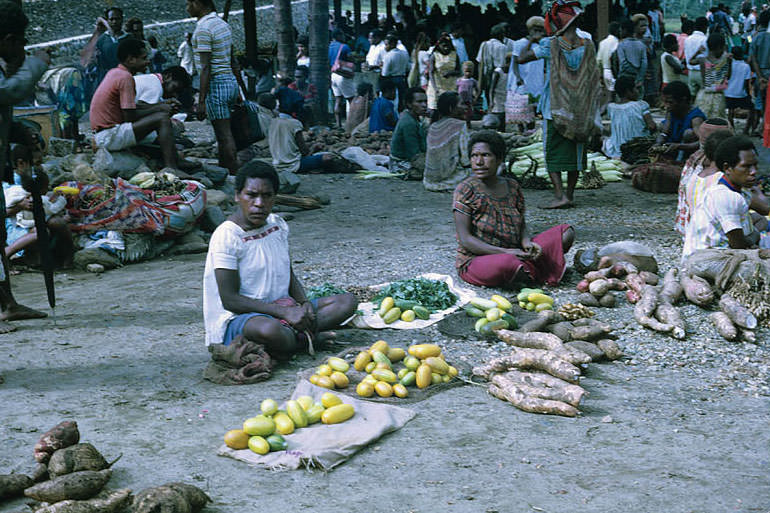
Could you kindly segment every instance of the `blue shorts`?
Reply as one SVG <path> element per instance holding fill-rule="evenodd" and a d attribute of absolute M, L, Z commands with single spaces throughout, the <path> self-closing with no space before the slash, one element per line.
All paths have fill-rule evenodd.
<path fill-rule="evenodd" d="M 238 84 L 234 75 L 230 74 L 221 74 L 210 77 L 209 90 L 205 100 L 206 111 L 208 118 L 213 120 L 228 119 L 231 117 L 231 111 L 238 97 Z"/>
<path fill-rule="evenodd" d="M 247 313 L 245 314 L 240 314 L 233 318 L 229 321 L 223 339 L 223 345 L 229 345 L 233 339 L 242 334 L 246 323 L 252 318 L 258 316 L 263 316 L 271 318 L 275 317 L 266 314 L 258 313 Z M 314 310 L 318 311 L 318 298 L 310 300 Z"/>
<path fill-rule="evenodd" d="M 317 153 L 312 155 L 306 156 L 301 158 L 300 165 L 298 172 L 308 172 L 323 168 L 323 153 Z"/>

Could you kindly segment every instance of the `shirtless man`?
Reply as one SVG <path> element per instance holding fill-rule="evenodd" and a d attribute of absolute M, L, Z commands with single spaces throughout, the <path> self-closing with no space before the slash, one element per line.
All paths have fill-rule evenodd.
<path fill-rule="evenodd" d="M 308 300 L 303 285 L 292 270 L 288 242 L 289 227 L 282 218 L 271 213 L 279 186 L 279 179 L 274 167 L 264 162 L 253 159 L 238 171 L 235 182 L 235 200 L 239 208 L 216 229 L 211 239 L 204 272 L 203 303 L 206 344 L 229 344 L 241 334 L 247 341 L 263 345 L 268 353 L 275 358 L 288 358 L 291 354 L 308 350 L 308 335 L 314 344 L 329 334 L 324 332 L 338 326 L 352 315 L 358 305 L 355 297 L 349 293 Z"/>

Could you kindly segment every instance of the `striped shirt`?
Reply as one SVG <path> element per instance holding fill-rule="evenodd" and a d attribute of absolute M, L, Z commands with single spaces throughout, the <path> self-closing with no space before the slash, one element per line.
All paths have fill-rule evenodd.
<path fill-rule="evenodd" d="M 201 70 L 200 53 L 211 53 L 210 75 L 232 74 L 231 61 L 231 53 L 232 39 L 231 30 L 228 24 L 218 16 L 216 12 L 211 12 L 197 21 L 196 27 L 192 38 L 192 42 L 195 60 L 195 66 L 197 70 Z"/>

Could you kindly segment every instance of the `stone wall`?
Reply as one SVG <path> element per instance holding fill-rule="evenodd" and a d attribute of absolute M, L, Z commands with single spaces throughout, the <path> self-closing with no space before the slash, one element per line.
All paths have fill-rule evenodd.
<path fill-rule="evenodd" d="M 162 52 L 167 56 L 169 65 L 177 62 L 176 52 L 186 33 L 194 31 L 195 19 L 188 19 L 152 24 L 145 26 L 145 36 L 154 35 L 158 38 Z M 80 52 L 90 36 L 84 35 L 29 46 L 28 50 L 46 47 L 51 47 L 55 48 L 53 64 L 57 66 L 71 64 L 79 61 Z M 272 6 L 257 7 L 257 39 L 261 42 L 272 42 L 276 40 L 275 25 L 275 20 Z M 229 20 L 232 30 L 236 51 L 244 51 L 244 41 L 243 10 L 237 10 L 230 13 Z M 301 34 L 307 31 L 309 17 L 309 5 L 308 0 L 300 0 L 293 3 L 293 22 Z"/>

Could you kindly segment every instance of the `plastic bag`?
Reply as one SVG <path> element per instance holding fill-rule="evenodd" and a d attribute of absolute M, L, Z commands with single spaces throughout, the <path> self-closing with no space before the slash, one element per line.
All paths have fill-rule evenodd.
<path fill-rule="evenodd" d="M 342 157 L 360 166 L 364 169 L 369 171 L 388 172 L 388 168 L 378 164 L 378 161 L 374 159 L 372 155 L 370 155 L 360 147 L 356 146 L 345 148 L 341 153 Z M 384 161 L 380 160 L 379 162 L 387 162 L 387 156 Z"/>

